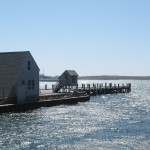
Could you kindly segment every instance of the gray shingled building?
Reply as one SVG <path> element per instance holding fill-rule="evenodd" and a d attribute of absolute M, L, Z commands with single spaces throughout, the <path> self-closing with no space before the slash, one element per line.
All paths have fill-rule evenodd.
<path fill-rule="evenodd" d="M 29 51 L 22 51 L 20 52 L 8 52 L 0 53 L 0 101 L 1 99 L 0 104 L 11 103 L 25 103 L 29 101 L 30 100 L 37 100 L 39 95 L 39 68 L 36 63 L 31 54 Z"/>
<path fill-rule="evenodd" d="M 78 75 L 75 70 L 68 70 L 64 71 L 64 72 L 59 78 L 59 84 L 66 86 L 76 86 L 78 81 Z"/>
<path fill-rule="evenodd" d="M 73 86 L 77 86 L 78 82 L 78 75 L 75 70 L 67 70 L 66 71 L 65 70 L 59 78 L 57 79 L 59 79 L 58 83 L 55 83 L 57 84 L 53 87 L 53 91 L 55 92 L 57 92 L 63 87 L 65 87 L 70 86 L 68 87 Z"/>

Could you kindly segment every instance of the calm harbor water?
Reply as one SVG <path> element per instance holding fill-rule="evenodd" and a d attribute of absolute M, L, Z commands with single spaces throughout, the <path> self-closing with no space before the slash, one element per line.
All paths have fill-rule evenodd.
<path fill-rule="evenodd" d="M 93 96 L 89 102 L 81 103 L 74 105 L 67 106 L 63 105 L 54 107 L 35 109 L 37 110 L 28 111 L 24 113 L 18 113 L 0 114 L 0 149 L 5 150 L 36 150 L 34 149 L 43 150 L 69 150 L 67 149 L 76 150 L 118 150 L 122 149 L 129 150 L 148 150 L 150 147 L 150 81 L 107 81 L 107 83 L 111 82 L 112 83 L 132 83 L 132 92 L 124 94 L 112 94 L 97 96 Z M 106 81 L 79 81 L 81 85 L 81 83 L 103 83 Z M 41 83 L 40 86 L 42 87 L 46 83 Z M 47 83 L 49 88 L 51 85 L 51 83 Z"/>

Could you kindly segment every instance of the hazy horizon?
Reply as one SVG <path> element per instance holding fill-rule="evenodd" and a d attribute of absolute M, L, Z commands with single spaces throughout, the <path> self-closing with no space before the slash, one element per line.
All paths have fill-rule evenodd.
<path fill-rule="evenodd" d="M 83 75 L 85 76 L 79 75 L 79 77 L 104 77 L 102 76 L 107 77 L 107 76 L 110 77 L 150 77 L 150 76 L 145 76 L 143 75 L 144 76 L 139 76 L 133 75 L 135 76 L 131 75 L 132 76 L 128 75 Z M 42 75 L 46 76 L 50 77 L 48 76 L 53 77 L 58 77 L 62 74 L 58 75 L 55 75 L 51 76 L 53 75 L 43 74 L 39 74 Z"/>

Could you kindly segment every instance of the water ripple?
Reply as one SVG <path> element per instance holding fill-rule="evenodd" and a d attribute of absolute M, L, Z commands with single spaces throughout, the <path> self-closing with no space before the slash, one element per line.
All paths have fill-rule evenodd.
<path fill-rule="evenodd" d="M 14 113 L 4 114 L 0 115 L 0 149 L 25 150 L 27 149 L 32 150 L 37 149 L 41 150 L 50 149 L 55 150 L 66 149 L 87 150 L 98 149 L 107 150 L 112 149 L 116 150 L 125 149 L 138 149 L 142 150 L 150 148 L 150 111 L 150 86 L 149 82 L 145 81 L 133 81 L 132 86 L 132 92 L 125 94 L 115 94 L 109 95 L 93 96 L 89 102 L 76 104 L 76 105 L 69 106 L 63 105 L 55 107 L 48 107 L 22 113 Z"/>

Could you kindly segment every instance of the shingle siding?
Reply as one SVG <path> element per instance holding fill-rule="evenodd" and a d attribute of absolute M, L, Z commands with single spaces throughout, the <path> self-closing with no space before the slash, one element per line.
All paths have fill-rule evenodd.
<path fill-rule="evenodd" d="M 9 97 L 8 96 L 13 84 L 15 81 L 15 79 L 20 69 L 21 65 L 23 61 L 26 56 L 26 53 L 25 52 L 19 53 L 15 53 L 9 52 L 7 53 L 0 53 L 0 89 L 3 89 L 4 89 L 4 96 Z M 2 91 L 0 90 L 0 97 L 2 97 L 3 95 L 3 90 Z"/>
<path fill-rule="evenodd" d="M 25 81 L 26 89 L 26 95 L 28 96 L 39 95 L 39 69 L 36 64 L 34 60 L 31 56 L 32 55 L 28 55 L 23 65 L 22 70 L 20 73 L 20 75 L 19 75 L 17 80 L 17 84 L 22 84 L 23 79 Z M 28 80 L 34 80 L 35 82 L 35 89 L 28 89 Z M 31 63 L 31 70 L 28 70 L 28 61 L 32 62 Z"/>
<path fill-rule="evenodd" d="M 78 81 L 77 82 L 78 78 L 78 75 L 75 70 L 68 70 L 64 71 L 64 72 L 59 78 L 59 82 L 61 85 L 68 86 L 76 86 Z M 73 81 L 73 77 L 75 81 L 74 83 Z M 66 78 L 67 75 L 67 80 Z"/>
<path fill-rule="evenodd" d="M 25 51 L 23 52 L 16 52 L 0 53 L 0 98 L 4 97 L 2 96 L 9 97 L 13 97 L 17 96 L 17 86 L 21 85 L 23 80 L 25 81 L 26 91 L 26 96 L 31 96 L 38 95 L 39 93 L 39 69 L 37 65 L 29 51 Z M 29 90 L 27 89 L 28 80 L 34 80 L 35 82 L 35 89 Z M 31 70 L 28 70 L 28 61 L 32 62 L 31 63 Z"/>

